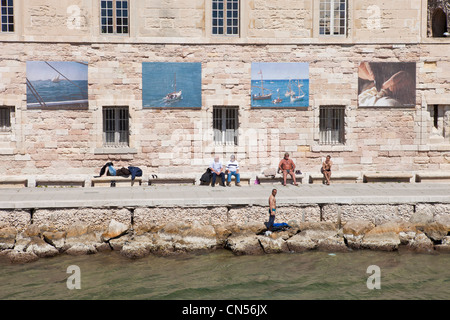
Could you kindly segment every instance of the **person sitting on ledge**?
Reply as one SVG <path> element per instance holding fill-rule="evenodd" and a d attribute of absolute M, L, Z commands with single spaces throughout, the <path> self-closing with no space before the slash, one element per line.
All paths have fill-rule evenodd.
<path fill-rule="evenodd" d="M 222 181 L 220 185 L 225 187 L 225 175 L 223 171 L 223 166 L 221 162 L 220 161 L 219 156 L 215 156 L 214 160 L 211 162 L 210 167 L 212 175 L 212 179 L 211 186 L 214 187 L 215 187 L 216 177 L 219 176 L 220 176 Z"/>
<path fill-rule="evenodd" d="M 237 161 L 236 160 L 234 155 L 231 155 L 230 160 L 227 164 L 226 168 L 227 176 L 227 186 L 231 186 L 231 178 L 233 174 L 236 178 L 236 186 L 240 186 L 240 180 L 239 165 Z"/>
<path fill-rule="evenodd" d="M 288 173 L 293 179 L 293 184 L 297 186 L 299 185 L 296 181 L 295 172 L 295 167 L 296 167 L 292 159 L 289 159 L 289 153 L 285 153 L 284 157 L 280 162 L 278 168 L 278 172 L 281 170 L 283 174 L 283 185 L 286 186 L 286 181 Z"/>
<path fill-rule="evenodd" d="M 331 157 L 332 156 L 328 155 L 322 165 L 321 171 L 323 175 L 327 185 L 330 185 L 331 171 L 332 164 Z"/>

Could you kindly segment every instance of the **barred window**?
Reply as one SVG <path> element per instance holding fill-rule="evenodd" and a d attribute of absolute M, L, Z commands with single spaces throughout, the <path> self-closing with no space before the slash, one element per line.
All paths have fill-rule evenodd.
<path fill-rule="evenodd" d="M 239 35 L 239 0 L 212 0 L 212 35 Z"/>
<path fill-rule="evenodd" d="M 1 31 L 4 32 L 14 32 L 14 17 L 13 0 L 1 0 Z"/>
<path fill-rule="evenodd" d="M 101 3 L 101 33 L 114 34 L 129 34 L 129 15 L 128 0 L 125 1 L 113 0 L 106 1 L 102 0 Z"/>
<path fill-rule="evenodd" d="M 104 107 L 103 112 L 103 142 L 104 146 L 111 147 L 128 147 L 129 143 L 129 112 L 128 107 Z"/>
<path fill-rule="evenodd" d="M 345 107 L 341 106 L 321 106 L 319 118 L 320 118 L 320 144 L 328 145 L 343 144 L 345 143 Z"/>
<path fill-rule="evenodd" d="M 0 132 L 7 132 L 11 130 L 11 108 L 7 107 L 0 107 Z"/>
<path fill-rule="evenodd" d="M 319 21 L 319 31 L 320 35 L 346 35 L 347 23 L 347 0 L 320 0 Z"/>
<path fill-rule="evenodd" d="M 216 144 L 227 145 L 238 145 L 238 107 L 213 107 L 213 119 L 214 141 Z"/>

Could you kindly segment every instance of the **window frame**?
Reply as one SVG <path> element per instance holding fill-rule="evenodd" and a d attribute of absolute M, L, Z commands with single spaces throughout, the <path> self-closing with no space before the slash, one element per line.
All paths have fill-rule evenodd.
<path fill-rule="evenodd" d="M 319 36 L 328 37 L 347 37 L 348 33 L 348 0 L 323 0 L 319 0 L 319 8 L 318 23 L 319 21 L 318 32 Z M 344 25 L 335 26 L 336 17 L 335 16 L 336 13 L 340 14 L 338 20 L 344 22 Z M 335 4 L 342 5 L 341 1 L 342 1 L 345 6 L 343 10 L 340 8 L 336 10 L 335 8 Z M 330 24 L 329 29 L 329 33 L 324 32 L 327 30 L 326 24 L 328 20 Z M 330 17 L 322 17 L 322 13 L 326 13 L 327 11 Z M 322 9 L 323 6 L 329 4 L 329 8 Z M 339 33 L 335 33 L 334 31 L 337 27 L 339 29 Z M 344 13 L 344 17 L 340 17 L 342 12 Z M 340 32 L 343 27 L 343 33 Z"/>
<path fill-rule="evenodd" d="M 239 126 L 239 107 L 235 106 L 213 106 L 213 140 L 216 145 L 227 145 L 238 146 L 239 142 L 238 136 Z"/>
<path fill-rule="evenodd" d="M 104 106 L 102 112 L 102 133 L 103 147 L 110 148 L 121 148 L 125 147 L 128 148 L 130 143 L 130 114 L 128 106 Z M 125 127 L 127 129 L 121 129 Z M 111 140 L 111 134 L 113 138 Z"/>
<path fill-rule="evenodd" d="M 240 37 L 241 29 L 240 27 L 241 23 L 241 0 L 212 0 L 211 7 L 211 35 L 216 36 L 236 37 Z M 220 28 L 224 29 L 222 33 L 218 32 Z M 233 8 L 233 4 L 237 4 L 237 8 Z M 232 32 L 228 32 L 228 28 L 232 28 Z M 219 8 L 220 4 L 222 4 L 222 9 Z M 236 17 L 232 16 L 236 12 Z M 217 16 L 215 17 L 215 12 L 217 12 Z M 231 25 L 228 24 L 231 19 Z M 237 29 L 235 33 L 233 29 Z M 220 12 L 223 14 L 220 17 Z M 230 4 L 231 8 L 228 8 Z M 215 26 L 215 21 L 217 23 Z M 222 22 L 222 25 L 219 23 Z M 233 23 L 236 22 L 236 25 Z M 214 30 L 217 29 L 217 31 Z"/>
<path fill-rule="evenodd" d="M 130 34 L 130 0 L 100 0 L 100 33 L 103 35 L 125 35 L 125 36 Z M 103 10 L 112 10 L 112 16 L 106 15 L 105 17 L 103 14 Z M 112 5 L 111 9 L 110 7 L 103 8 L 103 3 L 108 3 L 109 1 Z M 105 24 L 103 23 L 103 19 L 112 19 L 112 24 L 107 23 Z M 127 6 L 126 9 L 122 8 L 123 2 L 126 2 Z M 124 10 L 128 10 L 127 11 L 127 16 L 125 17 L 122 15 Z M 123 25 L 123 19 L 127 19 L 127 23 Z M 122 24 L 118 25 L 118 19 L 121 19 Z M 127 32 L 123 32 L 123 27 L 124 28 L 127 28 Z M 118 9 L 121 13 L 119 18 L 118 14 Z M 109 32 L 108 28 L 112 28 L 112 32 Z M 118 32 L 118 28 L 122 28 L 121 30 L 122 32 Z M 121 8 L 118 8 L 118 3 L 120 3 Z M 106 29 L 104 32 L 104 27 Z"/>
<path fill-rule="evenodd" d="M 14 12 L 14 1 L 12 0 L 1 0 L 0 5 L 0 17 L 1 27 L 0 32 L 3 33 L 14 33 L 15 31 Z M 2 20 L 6 19 L 7 21 L 5 22 Z M 5 26 L 7 30 L 4 30 Z"/>
<path fill-rule="evenodd" d="M 6 106 L 0 106 L 0 133 L 7 133 L 12 131 L 12 121 L 11 117 L 13 108 Z"/>
<path fill-rule="evenodd" d="M 319 145 L 343 145 L 346 143 L 345 130 L 345 124 L 346 110 L 345 106 L 341 105 L 321 105 L 319 108 Z"/>

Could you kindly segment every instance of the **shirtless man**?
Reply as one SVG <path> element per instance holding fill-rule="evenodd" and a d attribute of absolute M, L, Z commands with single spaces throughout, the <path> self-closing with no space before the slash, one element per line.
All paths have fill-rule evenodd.
<path fill-rule="evenodd" d="M 331 156 L 328 155 L 322 165 L 322 170 L 321 170 L 326 180 L 326 184 L 329 185 L 330 185 L 331 171 L 332 164 L 333 164 L 331 160 Z"/>
<path fill-rule="evenodd" d="M 295 165 L 291 158 L 290 160 L 289 157 L 289 153 L 285 153 L 284 157 L 280 162 L 278 167 L 278 171 L 282 170 L 283 174 L 283 185 L 286 186 L 286 182 L 287 176 L 289 173 L 293 179 L 293 184 L 297 186 L 299 185 L 296 181 L 295 172 Z"/>
<path fill-rule="evenodd" d="M 271 231 L 275 220 L 276 210 L 276 201 L 275 197 L 277 193 L 277 189 L 273 189 L 271 194 L 269 198 L 269 215 L 268 230 L 270 230 Z"/>

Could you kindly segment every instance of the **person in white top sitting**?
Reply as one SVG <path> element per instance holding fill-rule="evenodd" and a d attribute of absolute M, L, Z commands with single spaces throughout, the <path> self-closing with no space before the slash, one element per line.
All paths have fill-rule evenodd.
<path fill-rule="evenodd" d="M 226 169 L 227 175 L 227 186 L 231 186 L 231 178 L 233 174 L 236 178 L 236 186 L 240 186 L 240 180 L 239 165 L 237 161 L 236 160 L 234 155 L 231 155 L 230 160 L 227 164 Z"/>
<path fill-rule="evenodd" d="M 219 176 L 221 177 L 222 181 L 221 185 L 225 187 L 225 175 L 223 171 L 223 166 L 221 162 L 220 161 L 219 156 L 215 156 L 214 160 L 211 162 L 210 167 L 212 175 L 212 179 L 211 186 L 214 187 L 215 187 L 216 177 Z"/>

